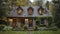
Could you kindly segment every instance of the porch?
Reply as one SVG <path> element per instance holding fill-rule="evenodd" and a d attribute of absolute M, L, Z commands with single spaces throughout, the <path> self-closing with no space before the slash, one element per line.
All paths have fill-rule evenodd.
<path fill-rule="evenodd" d="M 42 26 L 46 27 L 50 24 L 47 23 L 49 23 L 47 19 L 43 18 L 41 18 L 38 20 L 34 19 L 36 18 L 30 17 L 8 17 L 7 19 L 9 24 L 8 25 L 12 27 L 13 27 L 13 29 L 21 30 L 25 30 L 25 29 L 29 30 L 33 30 L 37 27 L 41 27 Z"/>

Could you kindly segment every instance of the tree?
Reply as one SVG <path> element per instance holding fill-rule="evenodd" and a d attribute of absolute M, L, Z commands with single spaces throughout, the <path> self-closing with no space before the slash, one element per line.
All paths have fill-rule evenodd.
<path fill-rule="evenodd" d="M 54 16 L 54 21 L 59 29 L 60 27 L 60 1 L 59 0 L 55 1 L 55 0 L 53 2 L 55 6 L 55 16 L 54 14 L 55 18 Z"/>
<path fill-rule="evenodd" d="M 11 5 L 10 1 L 6 0 L 2 1 L 3 0 L 0 0 L 0 18 L 1 20 L 5 18 L 7 16 L 10 9 L 10 3 Z"/>
<path fill-rule="evenodd" d="M 5 16 L 5 11 L 6 11 L 2 3 L 3 3 L 2 0 L 0 0 L 0 18 L 3 16 Z"/>

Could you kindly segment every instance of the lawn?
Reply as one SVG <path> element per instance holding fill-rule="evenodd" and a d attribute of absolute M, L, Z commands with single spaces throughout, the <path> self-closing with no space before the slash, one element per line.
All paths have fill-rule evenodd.
<path fill-rule="evenodd" d="M 60 31 L 0 31 L 0 34 L 60 34 Z"/>

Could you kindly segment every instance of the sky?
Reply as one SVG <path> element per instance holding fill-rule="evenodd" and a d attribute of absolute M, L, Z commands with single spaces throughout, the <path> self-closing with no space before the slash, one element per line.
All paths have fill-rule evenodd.
<path fill-rule="evenodd" d="M 51 2 L 53 0 L 43 0 L 46 2 L 47 1 Z M 29 0 L 32 2 L 38 1 L 36 0 Z"/>

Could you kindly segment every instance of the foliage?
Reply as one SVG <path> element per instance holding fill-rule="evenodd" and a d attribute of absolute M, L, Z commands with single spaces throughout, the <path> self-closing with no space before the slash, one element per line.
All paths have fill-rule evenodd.
<path fill-rule="evenodd" d="M 34 30 L 37 31 L 38 30 L 38 26 L 36 25 Z"/>
<path fill-rule="evenodd" d="M 0 25 L 3 24 L 4 25 L 8 25 L 8 23 L 6 21 L 2 20 L 0 20 Z"/>
<path fill-rule="evenodd" d="M 55 22 L 57 27 L 60 28 L 60 1 L 53 1 L 55 8 L 54 18 L 54 22 Z"/>
<path fill-rule="evenodd" d="M 5 31 L 9 31 L 13 29 L 11 26 L 6 26 L 2 29 Z"/>
<path fill-rule="evenodd" d="M 22 27 L 24 27 L 24 30 L 28 30 L 28 24 L 26 24 Z"/>
<path fill-rule="evenodd" d="M 5 25 L 1 24 L 0 26 L 0 30 L 4 30 L 3 29 Z"/>
<path fill-rule="evenodd" d="M 7 14 L 8 10 L 7 11 L 8 8 L 6 2 L 4 2 L 1 0 L 0 1 L 0 18 L 5 17 L 6 17 L 8 13 Z"/>
<path fill-rule="evenodd" d="M 29 29 L 25 26 L 24 29 L 25 30 Z"/>

